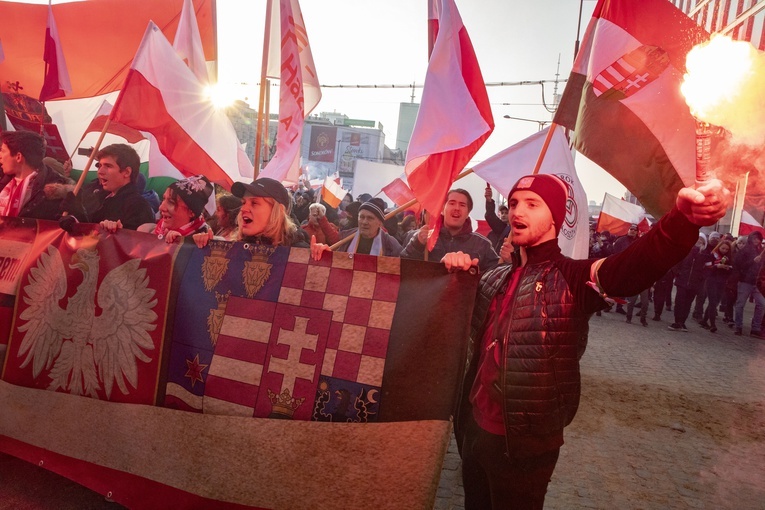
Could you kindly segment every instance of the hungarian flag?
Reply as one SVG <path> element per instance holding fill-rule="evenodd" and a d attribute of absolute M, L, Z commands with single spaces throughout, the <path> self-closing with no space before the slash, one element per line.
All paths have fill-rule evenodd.
<path fill-rule="evenodd" d="M 440 7 L 439 31 L 429 63 L 424 85 L 421 103 L 410 141 L 405 168 L 409 185 L 422 206 L 436 218 L 440 217 L 450 185 L 493 131 L 494 123 L 486 87 L 468 34 L 453 0 L 442 0 Z M 429 251 L 435 244 L 438 235 L 432 235 L 428 243 Z"/>
<path fill-rule="evenodd" d="M 601 232 L 607 231 L 615 236 L 626 235 L 631 224 L 638 225 L 640 231 L 647 231 L 649 226 L 645 211 L 641 206 L 625 201 L 606 193 L 602 205 L 596 228 L 596 231 Z"/>
<path fill-rule="evenodd" d="M 252 166 L 241 166 L 238 153 L 241 149 L 234 129 L 225 113 L 215 108 L 201 83 L 178 55 L 157 26 L 150 22 L 132 64 L 125 83 L 112 111 L 112 119 L 132 128 L 150 133 L 154 136 L 163 155 L 185 176 L 202 174 L 228 190 L 235 181 L 252 177 Z"/>
<path fill-rule="evenodd" d="M 165 508 L 169 500 L 177 508 L 332 508 L 339 506 L 351 508 L 433 508 L 465 361 L 466 344 L 478 277 L 465 272 L 448 273 L 441 264 L 395 258 L 327 253 L 316 263 L 306 248 L 279 248 L 213 241 L 203 250 L 189 242 L 174 246 L 124 229 L 112 235 L 91 235 L 88 228 L 70 237 L 53 222 L 33 222 L 19 237 L 0 228 L 0 250 L 11 240 L 34 245 L 21 267 L 16 315 L 0 387 L 0 403 L 15 412 L 0 412 L 0 450 L 39 464 L 105 495 L 128 508 Z M 421 309 L 450 311 L 422 316 Z M 37 230 L 55 233 L 34 238 Z"/>
<path fill-rule="evenodd" d="M 304 120 L 321 100 L 321 92 L 303 17 L 297 0 L 279 0 L 279 9 L 272 9 L 279 15 L 280 25 L 279 60 L 268 61 L 269 76 L 280 79 L 279 116 L 275 155 L 258 175 L 272 178 L 282 182 L 294 184 L 298 182 L 300 171 L 300 151 Z M 278 75 L 272 74 L 274 62 L 280 62 Z M 273 32 L 271 32 L 270 50 L 274 52 Z"/>
<path fill-rule="evenodd" d="M 677 191 L 685 185 L 692 185 L 695 179 L 695 122 L 680 92 L 680 86 L 685 68 L 685 56 L 692 47 L 708 38 L 708 34 L 667 0 L 599 0 L 587 29 L 554 121 L 574 131 L 573 141 L 575 148 L 615 177 L 630 190 L 656 218 L 673 207 Z"/>
<path fill-rule="evenodd" d="M 557 127 L 554 132 L 539 172 L 557 176 L 565 183 L 568 193 L 565 218 L 559 234 L 559 244 L 563 253 L 571 258 L 586 258 L 589 250 L 589 237 L 588 204 L 586 194 L 577 175 L 572 154 L 562 127 Z M 513 186 L 521 176 L 532 173 L 548 132 L 549 127 L 517 143 L 473 167 L 474 173 L 490 184 L 507 198 Z"/>
<path fill-rule="evenodd" d="M 175 36 L 173 45 L 175 49 L 197 78 L 199 82 L 206 85 L 209 81 L 208 73 L 202 41 L 192 0 L 184 0 L 180 18 Z"/>
<path fill-rule="evenodd" d="M 343 199 L 347 195 L 347 191 L 343 189 L 337 181 L 327 176 L 323 183 L 321 195 L 322 200 L 333 208 L 337 208 Z"/>
<path fill-rule="evenodd" d="M 44 81 L 40 94 L 39 100 L 43 102 L 49 100 L 63 97 L 72 92 L 72 88 L 62 47 L 51 5 L 48 5 L 48 16 L 45 34 L 44 56 L 43 57 L 46 65 L 46 69 Z"/>

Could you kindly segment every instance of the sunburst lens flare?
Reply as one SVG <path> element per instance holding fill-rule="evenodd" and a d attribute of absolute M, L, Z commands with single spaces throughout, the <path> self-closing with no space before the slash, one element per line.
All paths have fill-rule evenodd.
<path fill-rule="evenodd" d="M 217 83 L 206 87 L 206 92 L 216 109 L 221 109 L 230 106 L 238 99 L 234 90 L 231 86 L 221 83 Z"/>
<path fill-rule="evenodd" d="M 727 108 L 736 103 L 743 85 L 752 73 L 755 49 L 747 42 L 735 41 L 728 37 L 717 34 L 709 42 L 695 46 L 688 54 L 686 60 L 687 73 L 685 75 L 681 90 L 694 116 L 701 120 L 714 123 L 714 117 L 718 110 Z"/>

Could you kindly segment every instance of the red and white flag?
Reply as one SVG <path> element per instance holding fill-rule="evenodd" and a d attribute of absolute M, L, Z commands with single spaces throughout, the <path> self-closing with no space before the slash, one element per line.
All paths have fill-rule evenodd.
<path fill-rule="evenodd" d="M 575 131 L 573 138 L 575 148 L 599 165 L 626 186 L 656 218 L 673 207 L 677 190 L 695 181 L 695 122 L 680 92 L 687 52 L 695 45 L 707 39 L 709 35 L 667 0 L 600 0 L 595 8 L 555 117 L 555 122 Z"/>
<path fill-rule="evenodd" d="M 428 4 L 428 59 L 431 56 L 439 30 L 439 4 L 440 0 L 427 0 Z"/>
<path fill-rule="evenodd" d="M 300 144 L 303 130 L 304 120 L 316 106 L 321 98 L 321 93 L 303 17 L 297 0 L 280 0 L 278 9 L 271 11 L 278 14 L 281 29 L 280 50 L 280 67 L 278 76 L 268 75 L 280 79 L 279 117 L 275 155 L 258 175 L 291 184 L 297 183 L 300 172 Z M 268 67 L 273 70 L 273 66 Z"/>
<path fill-rule="evenodd" d="M 539 173 L 555 175 L 565 183 L 568 191 L 565 219 L 559 234 L 559 244 L 563 253 L 571 258 L 586 258 L 589 250 L 589 229 L 587 196 L 577 175 L 572 154 L 565 136 L 563 127 L 558 126 L 553 134 Z M 549 127 L 517 143 L 473 167 L 474 173 L 490 184 L 507 198 L 513 186 L 521 176 L 532 173 L 548 132 Z"/>
<path fill-rule="evenodd" d="M 163 155 L 185 176 L 202 174 L 227 189 L 236 181 L 252 178 L 252 166 L 243 166 L 238 153 L 240 146 L 233 127 L 224 112 L 216 109 L 199 81 L 176 52 L 156 25 L 150 22 L 112 113 L 113 119 L 135 129 L 148 132 L 154 136 Z"/>
<path fill-rule="evenodd" d="M 61 43 L 52 10 L 52 6 L 48 5 L 48 16 L 45 37 L 44 54 L 43 58 L 46 64 L 46 71 L 43 85 L 40 94 L 39 100 L 43 102 L 49 100 L 63 97 L 72 92 L 72 88 Z"/>
<path fill-rule="evenodd" d="M 206 86 L 209 82 L 209 77 L 199 28 L 196 17 L 192 0 L 184 0 L 183 6 L 177 30 L 174 39 L 173 46 L 180 56 L 192 71 L 200 82 Z"/>
<path fill-rule="evenodd" d="M 759 232 L 765 236 L 765 229 L 751 214 L 744 210 L 742 213 L 741 220 L 739 226 L 739 230 L 738 235 L 742 236 L 751 234 L 753 232 Z"/>
<path fill-rule="evenodd" d="M 108 101 L 104 100 L 90 123 L 84 132 L 80 141 L 81 143 L 87 133 L 96 132 L 100 133 L 103 129 L 106 122 L 113 107 Z M 141 132 L 137 130 L 115 121 L 110 121 L 107 132 L 124 138 L 128 143 L 133 144 L 145 139 L 146 138 Z"/>
<path fill-rule="evenodd" d="M 337 181 L 327 176 L 323 183 L 321 194 L 321 199 L 333 208 L 337 208 L 347 193 L 347 191 L 343 189 Z"/>
<path fill-rule="evenodd" d="M 381 189 L 396 205 L 400 207 L 410 202 L 415 199 L 415 195 L 401 177 L 398 177 Z M 419 214 L 421 207 L 418 202 L 407 208 L 416 214 Z"/>
<path fill-rule="evenodd" d="M 456 177 L 483 144 L 493 130 L 494 122 L 484 81 L 468 34 L 453 0 L 442 0 L 440 8 L 439 31 L 429 63 L 424 85 L 421 103 L 409 145 L 405 169 L 410 187 L 423 207 L 438 218 L 443 208 L 448 190 Z M 437 235 L 431 235 L 427 249 L 432 249 L 437 239 Z"/>
<path fill-rule="evenodd" d="M 600 215 L 596 227 L 596 231 L 601 232 L 607 231 L 614 236 L 626 235 L 631 224 L 635 224 L 639 226 L 639 230 L 647 231 L 649 225 L 647 220 L 645 211 L 641 206 L 625 201 L 606 193 L 603 201 Z"/>

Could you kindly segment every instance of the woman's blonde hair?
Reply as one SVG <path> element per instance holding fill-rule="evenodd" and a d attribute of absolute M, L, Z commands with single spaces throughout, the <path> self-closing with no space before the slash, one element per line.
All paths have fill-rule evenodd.
<path fill-rule="evenodd" d="M 263 197 L 264 201 L 272 205 L 271 213 L 264 231 L 257 234 L 271 239 L 274 246 L 285 245 L 293 238 L 298 227 L 287 213 L 286 209 L 282 204 L 277 203 L 273 198 Z M 242 241 L 241 224 L 241 210 L 237 218 L 237 223 L 240 229 L 236 236 L 238 240 Z"/>

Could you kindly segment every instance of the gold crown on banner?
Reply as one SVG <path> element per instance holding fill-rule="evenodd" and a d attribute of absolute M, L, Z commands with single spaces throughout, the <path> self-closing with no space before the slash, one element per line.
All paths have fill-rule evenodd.
<path fill-rule="evenodd" d="M 272 405 L 272 414 L 279 415 L 290 418 L 292 418 L 296 409 L 305 401 L 305 396 L 298 399 L 291 396 L 289 391 L 286 387 L 281 394 L 277 394 L 268 389 L 268 395 Z"/>

